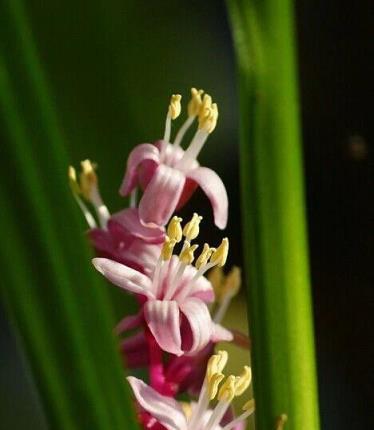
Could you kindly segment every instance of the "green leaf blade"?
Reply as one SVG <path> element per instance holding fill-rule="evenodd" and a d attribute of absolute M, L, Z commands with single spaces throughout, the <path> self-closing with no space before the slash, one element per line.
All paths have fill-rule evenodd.
<path fill-rule="evenodd" d="M 287 428 L 317 430 L 319 425 L 316 374 L 304 204 L 303 180 L 295 55 L 295 42 L 293 24 L 293 6 L 291 1 L 270 0 L 262 2 L 227 0 L 237 58 L 241 116 L 240 121 L 240 140 L 243 219 L 245 230 L 245 260 L 250 280 L 248 289 L 250 325 L 253 342 L 254 385 L 257 409 L 256 418 L 259 429 L 274 428 L 276 417 L 283 413 L 288 414 Z"/>

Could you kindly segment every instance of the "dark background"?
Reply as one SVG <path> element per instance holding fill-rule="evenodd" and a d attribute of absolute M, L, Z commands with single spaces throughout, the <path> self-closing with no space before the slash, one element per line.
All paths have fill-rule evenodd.
<path fill-rule="evenodd" d="M 372 103 L 373 11 L 372 2 L 324 1 L 297 1 L 297 28 L 308 219 L 322 423 L 322 429 L 374 429 L 373 327 L 372 240 L 373 201 L 372 195 L 373 135 Z M 121 142 L 137 143 L 156 139 L 161 136 L 168 97 L 171 92 L 180 92 L 187 97 L 190 85 L 201 87 L 212 93 L 220 108 L 220 125 L 202 152 L 200 159 L 220 173 L 227 185 L 231 202 L 228 232 L 232 243 L 240 244 L 240 221 L 238 166 L 238 123 L 234 59 L 224 3 L 219 1 L 193 1 L 123 2 L 112 0 L 104 5 L 96 1 L 89 6 L 72 2 L 27 2 L 26 8 L 42 63 L 49 81 L 74 164 L 88 156 L 99 162 L 103 193 L 112 208 L 120 208 L 123 203 L 117 195 L 126 153 L 121 152 Z M 43 428 L 42 419 L 27 372 L 5 316 L 0 314 L 0 416 L 6 428 Z M 210 214 L 203 196 L 198 193 L 191 204 L 209 220 Z M 240 245 L 231 251 L 231 264 L 241 262 Z M 208 226 L 206 234 L 213 241 L 221 235 Z"/>

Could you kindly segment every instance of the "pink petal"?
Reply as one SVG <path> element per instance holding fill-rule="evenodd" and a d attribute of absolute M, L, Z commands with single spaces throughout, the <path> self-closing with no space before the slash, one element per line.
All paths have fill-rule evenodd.
<path fill-rule="evenodd" d="M 189 298 L 180 305 L 180 309 L 188 323 L 191 336 L 191 345 L 187 345 L 188 353 L 194 353 L 204 348 L 210 340 L 212 332 L 212 320 L 208 309 L 205 303 L 199 299 L 195 298 Z"/>
<path fill-rule="evenodd" d="M 187 430 L 187 422 L 181 407 L 177 401 L 172 398 L 161 395 L 152 388 L 139 379 L 131 376 L 126 378 L 130 384 L 136 398 L 141 407 L 148 412 L 168 430 Z"/>
<path fill-rule="evenodd" d="M 165 229 L 162 227 L 154 227 L 152 228 L 144 226 L 140 221 L 139 217 L 139 213 L 137 208 L 129 208 L 121 211 L 113 215 L 110 219 L 108 225 L 109 230 L 116 225 L 123 229 L 125 234 L 129 234 L 134 237 L 141 239 L 148 243 L 154 244 L 163 243 L 165 236 Z"/>
<path fill-rule="evenodd" d="M 152 292 L 152 283 L 149 278 L 141 273 L 122 264 L 105 258 L 94 258 L 92 262 L 96 269 L 115 285 L 128 291 L 138 294 L 142 294 L 149 298 L 153 298 L 154 296 Z"/>
<path fill-rule="evenodd" d="M 187 177 L 195 181 L 202 189 L 209 199 L 211 203 L 214 215 L 214 220 L 217 227 L 223 229 L 227 226 L 228 210 L 228 196 L 224 184 L 218 175 L 211 169 L 204 167 L 199 167 L 189 171 L 188 170 Z"/>
<path fill-rule="evenodd" d="M 137 327 L 141 324 L 143 320 L 143 315 L 141 311 L 137 314 L 124 317 L 116 326 L 114 330 L 115 334 L 119 335 L 120 334 L 126 331 L 132 330 Z"/>
<path fill-rule="evenodd" d="M 144 307 L 144 316 L 149 328 L 160 348 L 167 352 L 180 356 L 184 353 L 181 349 L 181 340 L 179 314 L 178 302 L 172 301 L 151 300 L 146 303 Z"/>
<path fill-rule="evenodd" d="M 184 186 L 185 180 L 184 174 L 177 170 L 162 164 L 158 166 L 152 179 L 149 183 L 145 190 L 139 205 L 139 217 L 144 224 L 160 226 L 166 224 L 175 210 L 182 192 Z"/>
<path fill-rule="evenodd" d="M 234 337 L 231 331 L 228 330 L 219 324 L 212 323 L 212 332 L 211 341 L 215 343 L 222 341 L 232 342 L 230 341 L 232 341 Z"/>
<path fill-rule="evenodd" d="M 136 146 L 130 154 L 128 159 L 126 172 L 122 183 L 119 191 L 121 196 L 126 196 L 136 187 L 137 183 L 137 170 L 139 166 L 143 161 L 148 160 L 154 161 L 155 163 L 159 163 L 159 151 L 154 145 L 145 143 Z"/>

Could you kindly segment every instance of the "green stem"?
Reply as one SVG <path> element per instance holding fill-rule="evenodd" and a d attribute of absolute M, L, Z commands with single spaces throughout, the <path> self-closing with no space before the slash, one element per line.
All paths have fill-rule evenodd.
<path fill-rule="evenodd" d="M 245 233 L 245 265 L 250 278 L 248 293 L 251 336 L 253 340 L 254 387 L 256 400 L 256 421 L 259 430 L 274 429 L 277 416 L 283 413 L 288 415 L 287 430 L 315 430 L 319 428 L 319 422 L 312 315 L 306 235 L 301 147 L 295 54 L 295 41 L 293 17 L 293 2 L 289 0 L 227 0 L 237 58 L 240 110 L 240 150 L 244 229 Z"/>

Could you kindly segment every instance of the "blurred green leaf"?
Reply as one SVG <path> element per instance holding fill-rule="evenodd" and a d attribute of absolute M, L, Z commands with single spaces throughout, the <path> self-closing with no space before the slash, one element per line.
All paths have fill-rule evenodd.
<path fill-rule="evenodd" d="M 3 270 L 2 292 L 7 306 L 17 328 L 37 384 L 49 427 L 55 429 L 136 429 L 121 365 L 112 335 L 113 322 L 105 287 L 99 283 L 90 263 L 90 255 L 82 232 L 84 228 L 69 192 L 66 179 L 67 158 L 64 139 L 58 124 L 58 120 L 33 40 L 21 0 L 4 1 L 0 8 L 2 22 L 0 27 L 1 43 L 0 59 L 1 161 L 2 176 L 0 196 L 2 218 L 1 229 L 3 244 L 0 251 Z"/>
<path fill-rule="evenodd" d="M 319 425 L 314 346 L 306 235 L 296 68 L 295 59 L 295 40 L 293 18 L 293 2 L 277 0 L 227 0 L 237 58 L 240 110 L 240 150 L 246 268 L 250 276 L 248 292 L 250 324 L 253 348 L 254 386 L 256 401 L 256 419 L 259 430 L 275 428 L 275 418 L 284 412 L 289 418 L 286 428 L 292 430 L 317 430 Z"/>

